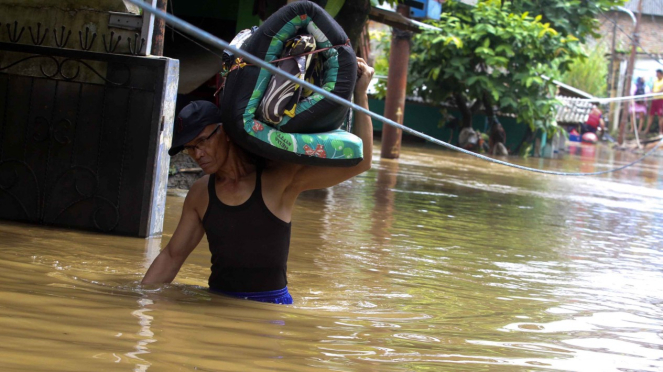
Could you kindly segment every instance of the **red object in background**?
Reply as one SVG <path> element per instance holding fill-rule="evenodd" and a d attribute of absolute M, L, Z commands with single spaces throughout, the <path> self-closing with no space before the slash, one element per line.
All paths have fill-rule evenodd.
<path fill-rule="evenodd" d="M 216 75 L 208 80 L 204 85 L 214 89 L 214 102 L 218 107 L 220 103 L 221 93 L 220 89 L 223 85 L 225 78 L 220 75 L 221 74 L 216 74 Z"/>
<path fill-rule="evenodd" d="M 593 144 L 598 142 L 598 138 L 596 134 L 591 132 L 587 132 L 582 135 L 582 142 L 588 143 L 592 143 Z"/>
<path fill-rule="evenodd" d="M 602 114 L 600 110 L 596 109 L 593 109 L 590 113 L 586 122 L 586 124 L 596 129 L 597 128 L 599 127 L 601 118 L 602 118 Z"/>

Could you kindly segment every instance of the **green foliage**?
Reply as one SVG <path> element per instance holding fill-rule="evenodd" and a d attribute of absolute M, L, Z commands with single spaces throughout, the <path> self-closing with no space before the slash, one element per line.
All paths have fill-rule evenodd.
<path fill-rule="evenodd" d="M 371 6 L 377 6 L 386 3 L 393 6 L 394 5 L 395 5 L 400 1 L 396 0 L 370 0 L 371 2 Z M 348 1 L 350 0 L 345 0 Z"/>
<path fill-rule="evenodd" d="M 416 36 L 413 43 L 410 70 L 410 82 L 415 86 L 414 93 L 431 102 L 441 102 L 453 96 L 461 95 L 467 101 L 482 100 L 485 94 L 502 112 L 517 112 L 519 121 L 529 124 L 533 129 L 538 125 L 545 127 L 553 125 L 556 101 L 554 95 L 556 88 L 551 81 L 541 76 L 545 75 L 554 79 L 559 77 L 560 72 L 566 71 L 574 60 L 582 55 L 582 49 L 576 36 L 563 36 L 547 23 L 542 23 L 542 16 L 531 16 L 527 13 L 514 12 L 511 3 L 489 0 L 481 2 L 472 8 L 456 3 L 448 3 L 439 21 L 431 23 L 443 31 L 426 31 Z"/>
<path fill-rule="evenodd" d="M 553 98 L 556 90 L 552 80 L 558 79 L 593 93 L 603 88 L 589 89 L 581 84 L 564 79 L 571 76 L 570 69 L 591 69 L 591 63 L 598 67 L 599 52 L 591 50 L 587 58 L 581 43 L 588 36 L 597 37 L 599 13 L 617 5 L 622 5 L 626 0 L 516 0 L 512 2 L 495 0 L 481 0 L 475 8 L 453 1 L 445 3 L 440 21 L 431 23 L 443 31 L 427 31 L 415 37 L 412 44 L 408 93 L 417 95 L 432 103 L 439 103 L 455 96 L 469 103 L 483 99 L 486 94 L 500 111 L 517 113 L 519 121 L 526 123 L 533 129 L 541 128 L 550 132 L 555 130 L 554 114 L 557 101 Z M 378 33 L 370 35 L 385 53 L 378 53 L 375 63 L 376 75 L 387 75 L 390 38 L 389 33 Z M 386 84 L 381 80 L 376 87 L 378 96 L 384 96 Z M 596 81 L 605 81 L 602 70 L 597 68 Z M 471 115 L 469 107 L 460 107 L 462 112 Z M 464 118 L 466 125 L 472 118 Z"/>
<path fill-rule="evenodd" d="M 390 47 L 391 33 L 382 31 L 370 31 L 369 34 L 370 39 L 374 42 L 375 47 L 374 50 L 377 56 L 374 62 L 373 67 L 375 71 L 375 75 L 384 76 L 388 75 L 389 64 L 388 57 L 390 53 Z"/>
<path fill-rule="evenodd" d="M 574 61 L 567 72 L 559 79 L 564 83 L 587 92 L 597 97 L 605 97 L 607 94 L 607 78 L 609 61 L 605 56 L 606 49 L 601 44 L 597 44 L 591 47 L 584 45 L 583 49 L 587 56 L 586 58 L 579 58 Z"/>
<path fill-rule="evenodd" d="M 391 32 L 377 31 L 370 31 L 369 36 L 373 42 L 374 50 L 376 57 L 374 61 L 373 67 L 375 71 L 375 75 L 381 77 L 388 75 L 389 65 L 389 59 L 391 43 Z M 380 78 L 374 88 L 376 91 L 375 96 L 379 99 L 384 99 L 386 95 L 386 79 Z M 413 89 L 412 82 L 408 78 L 408 84 L 407 91 L 412 93 Z"/>
<path fill-rule="evenodd" d="M 584 42 L 587 36 L 598 38 L 602 35 L 596 33 L 600 26 L 600 21 L 597 19 L 600 14 L 607 11 L 612 7 L 624 5 L 627 0 L 514 0 L 511 8 L 513 12 L 520 13 L 528 12 L 533 15 L 541 15 L 541 22 L 550 24 L 555 30 L 563 35 L 573 35 Z"/>

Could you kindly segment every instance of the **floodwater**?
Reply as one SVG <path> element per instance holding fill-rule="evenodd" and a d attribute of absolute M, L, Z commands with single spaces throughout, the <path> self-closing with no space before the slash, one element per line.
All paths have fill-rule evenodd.
<path fill-rule="evenodd" d="M 137 284 L 160 246 L 166 244 L 179 218 L 183 197 L 168 197 L 165 233 L 162 239 L 142 240 L 0 222 L 0 371 L 446 371 L 663 371 L 663 158 L 655 157 L 619 173 L 600 177 L 568 178 L 533 174 L 486 163 L 461 154 L 427 148 L 405 148 L 400 162 L 376 160 L 372 171 L 326 191 L 309 192 L 302 196 L 295 210 L 288 283 L 296 305 L 290 306 L 259 303 L 213 295 L 205 290 L 209 267 L 209 252 L 205 241 L 195 250 L 172 285 L 157 289 L 142 289 Z M 636 155 L 585 145 L 565 160 L 509 159 L 522 164 L 549 169 L 595 171 L 617 166 L 634 159 Z"/>

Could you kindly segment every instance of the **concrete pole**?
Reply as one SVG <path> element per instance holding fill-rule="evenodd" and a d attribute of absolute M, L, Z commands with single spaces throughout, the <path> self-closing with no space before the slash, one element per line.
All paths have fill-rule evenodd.
<path fill-rule="evenodd" d="M 405 104 L 408 68 L 410 53 L 410 44 L 412 36 L 412 32 L 393 28 L 389 61 L 389 66 L 386 98 L 385 103 L 384 116 L 401 124 L 403 123 Z M 382 132 L 381 158 L 394 159 L 399 158 L 402 135 L 402 130 L 388 125 L 383 125 Z M 398 5 L 397 12 L 406 17 L 409 17 L 409 6 Z"/>
<path fill-rule="evenodd" d="M 152 44 L 152 49 L 151 54 L 155 56 L 163 56 L 164 41 L 165 31 L 165 21 L 160 18 L 156 18 L 154 22 L 154 26 Z M 167 4 L 168 0 L 157 0 L 155 7 L 163 11 L 167 11 Z"/>
<path fill-rule="evenodd" d="M 134 44 L 136 48 L 141 46 L 141 48 L 137 53 L 142 56 L 151 55 L 152 53 L 152 46 L 154 27 L 157 18 L 152 14 L 148 12 L 143 12 L 143 22 L 140 35 L 140 39 L 144 39 L 144 44 L 142 47 L 143 42 L 138 40 L 134 40 Z M 157 7 L 157 0 L 143 0 L 153 7 Z"/>
<path fill-rule="evenodd" d="M 642 11 L 642 0 L 638 0 L 638 9 L 637 18 L 633 34 L 632 48 L 628 63 L 626 76 L 624 81 L 623 96 L 630 96 L 632 76 L 634 69 L 635 59 L 639 42 L 639 30 Z M 629 106 L 630 101 L 623 101 L 622 108 L 622 115 L 620 123 L 618 142 L 621 146 L 624 141 L 625 131 L 627 124 L 629 109 L 628 104 Z"/>
<path fill-rule="evenodd" d="M 611 54 L 609 66 L 608 71 L 608 87 L 609 97 L 612 98 L 616 97 L 617 89 L 615 83 L 615 72 L 614 74 L 615 67 L 616 37 L 618 17 L 613 26 L 613 31 L 611 47 Z M 615 110 L 615 103 L 611 102 L 609 106 L 609 113 L 608 117 L 613 117 Z M 611 126 L 615 125 L 611 122 Z"/>

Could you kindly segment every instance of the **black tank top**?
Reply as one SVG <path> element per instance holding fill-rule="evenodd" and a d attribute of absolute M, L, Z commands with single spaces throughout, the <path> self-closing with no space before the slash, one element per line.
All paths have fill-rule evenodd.
<path fill-rule="evenodd" d="M 209 204 L 202 222 L 206 233 L 212 257 L 211 275 L 209 279 L 209 287 L 216 290 L 232 292 L 257 292 L 281 289 L 287 285 L 286 271 L 290 240 L 291 223 L 287 223 L 277 217 L 267 208 L 262 197 L 261 184 L 262 165 L 258 165 L 256 172 L 256 182 L 254 192 L 244 204 L 237 206 L 224 205 L 216 195 L 214 174 L 210 175 L 208 184 Z"/>

